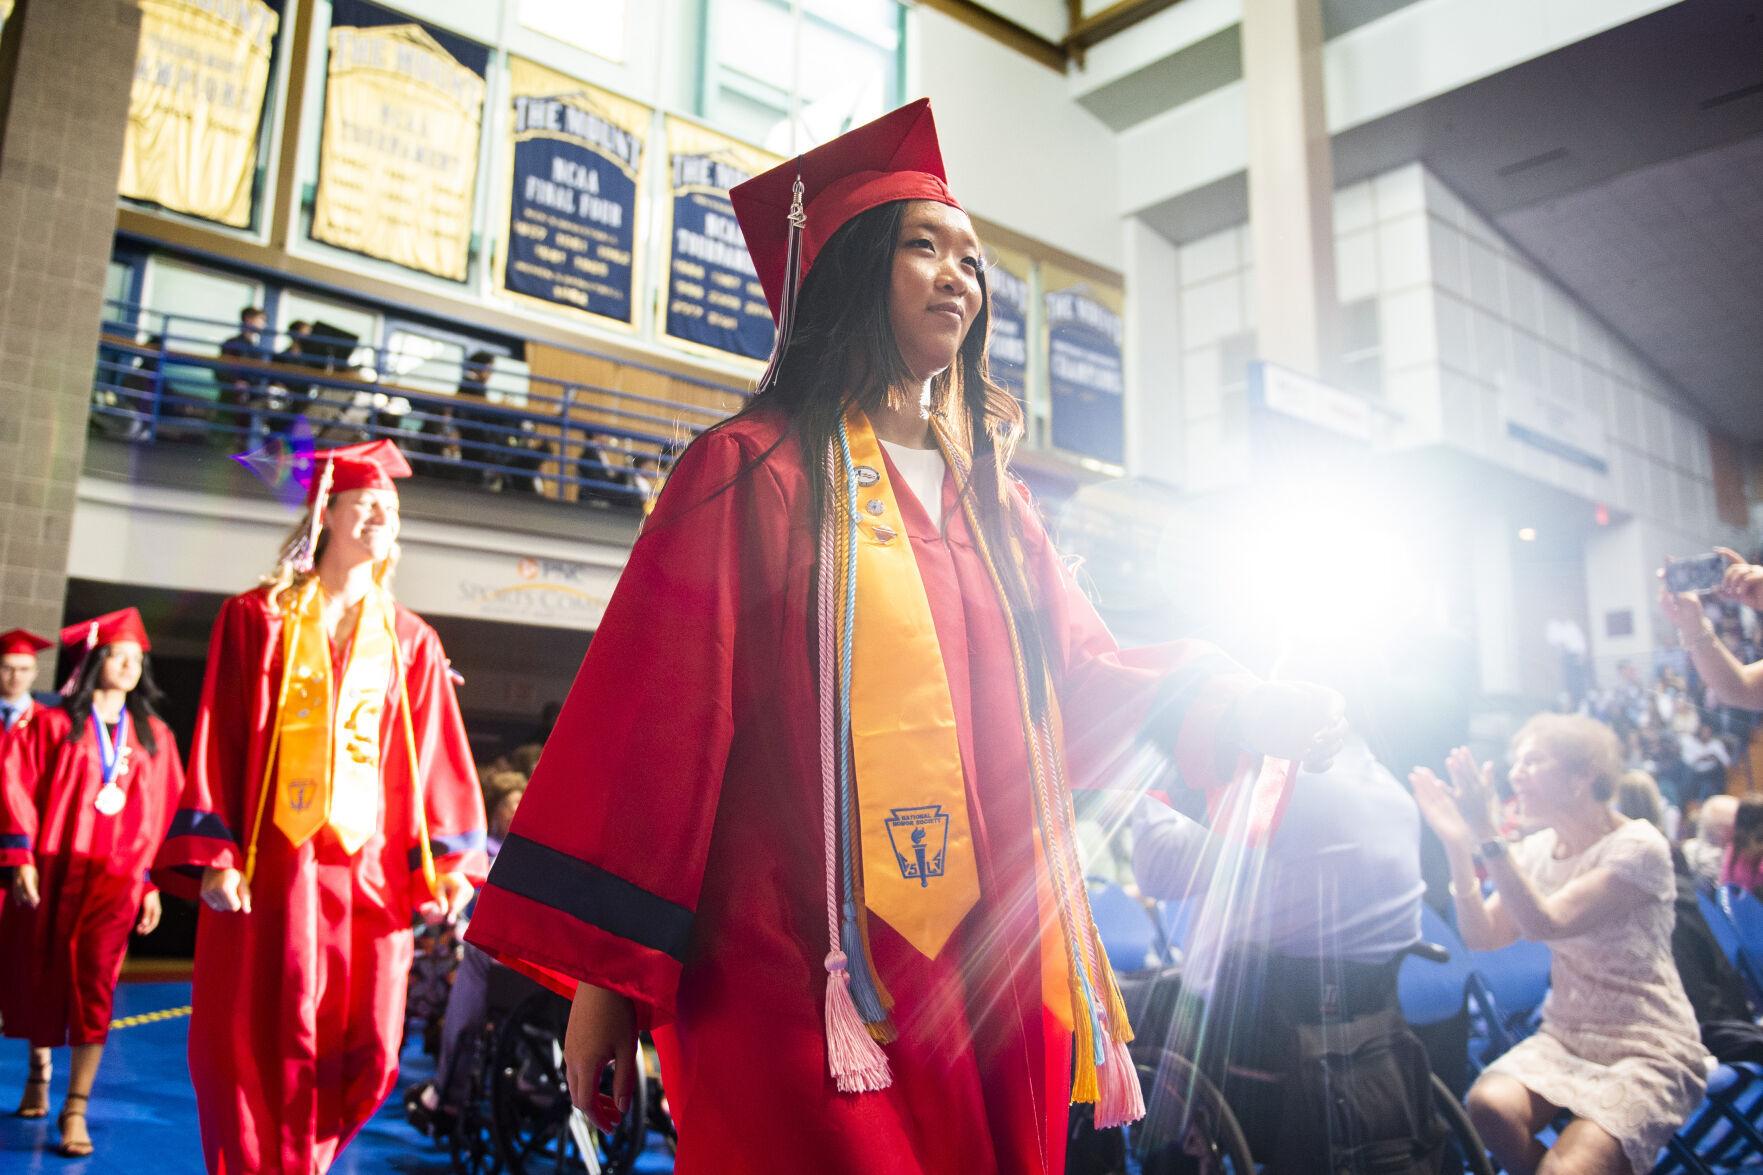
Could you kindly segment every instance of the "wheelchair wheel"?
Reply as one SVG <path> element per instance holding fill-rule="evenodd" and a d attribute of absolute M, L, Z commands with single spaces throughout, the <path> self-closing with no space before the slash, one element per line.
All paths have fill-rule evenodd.
<path fill-rule="evenodd" d="M 644 1147 L 648 1095 L 644 1060 L 639 1049 L 637 1078 L 630 1107 L 617 1129 L 608 1135 L 598 1131 L 573 1110 L 566 1084 L 562 1045 L 569 1004 L 549 992 L 536 992 L 518 1005 L 497 1030 L 490 1068 L 489 1095 L 496 1148 L 509 1175 L 534 1175 L 588 1169 L 615 1175 L 629 1170 Z"/>
<path fill-rule="evenodd" d="M 1217 1087 L 1183 1056 L 1166 1049 L 1140 1054 L 1135 1063 L 1147 1110 L 1146 1118 L 1115 1131 L 1095 1131 L 1087 1105 L 1073 1109 L 1066 1170 L 1069 1175 L 1253 1175 L 1256 1169 L 1243 1130 Z"/>
<path fill-rule="evenodd" d="M 1495 1168 L 1482 1141 L 1470 1120 L 1464 1107 L 1441 1080 L 1435 1075 L 1431 1078 L 1435 1111 L 1447 1126 L 1447 1135 L 1441 1171 L 1448 1173 L 1465 1172 L 1471 1175 L 1495 1175 Z"/>

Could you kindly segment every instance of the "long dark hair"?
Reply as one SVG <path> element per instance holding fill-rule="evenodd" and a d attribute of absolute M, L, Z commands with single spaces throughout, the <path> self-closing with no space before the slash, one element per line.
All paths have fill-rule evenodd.
<path fill-rule="evenodd" d="M 150 656 L 143 651 L 140 677 L 136 685 L 125 697 L 125 706 L 130 714 L 134 736 L 149 755 L 157 754 L 157 742 L 150 720 L 158 717 L 157 706 L 164 696 L 156 684 L 152 673 Z M 92 710 L 94 693 L 97 689 L 101 671 L 114 646 L 106 644 L 93 649 L 85 657 L 76 679 L 74 691 L 64 704 L 72 722 L 68 743 L 77 743 L 84 735 Z"/>
<path fill-rule="evenodd" d="M 793 327 L 775 380 L 730 420 L 771 410 L 784 416 L 798 445 L 811 494 L 812 518 L 818 528 L 828 491 L 823 457 L 851 406 L 873 413 L 895 389 L 912 383 L 890 324 L 888 293 L 907 201 L 895 201 L 861 213 L 842 226 L 821 249 L 799 292 Z M 933 425 L 970 463 L 965 477 L 957 476 L 963 500 L 972 493 L 977 517 L 1003 583 L 1007 604 L 1016 618 L 1037 714 L 1042 711 L 1045 656 L 1037 607 L 1029 579 L 1015 557 L 1020 519 L 1008 465 L 1025 429 L 1019 401 L 990 377 L 988 364 L 989 292 L 982 267 L 978 274 L 982 303 L 953 363 L 931 383 Z"/>

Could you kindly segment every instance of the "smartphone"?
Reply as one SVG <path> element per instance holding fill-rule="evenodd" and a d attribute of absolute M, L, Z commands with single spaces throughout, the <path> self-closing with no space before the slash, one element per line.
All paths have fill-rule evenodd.
<path fill-rule="evenodd" d="M 1727 561 L 1717 552 L 1699 556 L 1667 559 L 1664 569 L 1664 578 L 1667 589 L 1674 593 L 1695 593 L 1711 590 L 1719 585 L 1724 577 Z"/>

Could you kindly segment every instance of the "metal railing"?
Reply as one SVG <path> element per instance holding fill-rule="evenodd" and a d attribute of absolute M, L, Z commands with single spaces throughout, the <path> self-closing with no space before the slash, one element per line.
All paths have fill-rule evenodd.
<path fill-rule="evenodd" d="M 448 365 L 446 378 L 433 373 L 436 363 L 379 345 L 365 345 L 352 338 L 302 337 L 303 352 L 240 340 L 238 325 L 109 301 L 100 337 L 93 382 L 92 427 L 102 435 L 136 444 L 205 443 L 239 453 L 307 431 L 320 449 L 384 437 L 396 441 L 420 476 L 560 500 L 638 506 L 681 448 L 700 432 L 740 408 L 748 390 L 583 348 L 545 346 L 692 387 L 707 403 L 680 402 L 606 385 L 529 374 L 493 373 L 481 381 L 467 380 L 465 367 Z"/>

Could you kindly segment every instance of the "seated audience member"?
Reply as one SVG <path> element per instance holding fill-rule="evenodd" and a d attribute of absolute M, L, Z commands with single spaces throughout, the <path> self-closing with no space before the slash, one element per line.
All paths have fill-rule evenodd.
<path fill-rule="evenodd" d="M 265 376 L 249 367 L 222 367 L 217 370 L 222 402 L 239 410 L 226 420 L 255 443 L 264 426 L 258 412 L 269 395 Z M 271 350 L 264 336 L 268 322 L 266 311 L 251 305 L 241 310 L 239 332 L 221 343 L 220 353 L 223 357 L 246 361 L 253 365 L 269 361 Z"/>
<path fill-rule="evenodd" d="M 1653 825 L 1617 814 L 1611 803 L 1621 769 L 1620 745 L 1609 727 L 1580 716 L 1540 715 L 1527 722 L 1513 739 L 1511 781 L 1536 831 L 1514 845 L 1497 836 L 1492 764 L 1478 765 L 1465 747 L 1448 757 L 1449 784 L 1422 766 L 1410 775 L 1422 814 L 1449 850 L 1459 930 L 1471 949 L 1495 950 L 1521 937 L 1551 944 L 1551 992 L 1543 1004 L 1541 1029 L 1490 1064 L 1469 1092 L 1470 1115 L 1492 1153 L 1510 1173 L 1533 1173 L 1548 1155 L 1553 1169 L 1621 1175 L 1651 1171 L 1656 1154 L 1701 1100 L 1707 1055 L 1671 952 L 1676 886 L 1667 842 Z M 1565 1110 L 1573 1115 L 1549 1150 L 1535 1137 Z M 1476 870 L 1483 864 L 1494 891 L 1485 897 Z"/>
<path fill-rule="evenodd" d="M 1241 894 L 1217 893 L 1202 901 L 1186 946 L 1184 998 L 1206 1001 L 1201 1036 L 1174 1045 L 1222 1076 L 1225 1095 L 1249 1134 L 1250 1147 L 1272 1173 L 1323 1170 L 1319 1156 L 1332 1156 L 1331 1169 L 1362 1169 L 1372 1147 L 1395 1148 L 1403 1157 L 1387 1171 L 1437 1171 L 1439 1136 L 1414 1136 L 1413 1122 L 1432 1122 L 1427 1053 L 1400 1015 L 1395 978 L 1406 949 L 1419 941 L 1423 884 L 1419 816 L 1408 792 L 1375 756 L 1366 738 L 1390 725 L 1373 720 L 1364 690 L 1346 689 L 1351 726 L 1341 751 L 1323 771 L 1300 770 L 1258 876 Z M 1226 864 L 1233 852 L 1226 829 L 1208 829 L 1157 802 L 1146 800 L 1133 824 L 1132 867 L 1140 892 L 1149 897 L 1182 898 L 1225 887 L 1237 873 Z M 1332 1073 L 1308 1047 L 1320 1024 L 1332 1035 L 1380 1041 L 1378 1073 Z M 1303 1114 L 1296 1107 L 1331 1104 L 1343 1098 L 1340 1116 Z M 1305 674 L 1327 682 L 1340 676 L 1306 665 Z M 1319 1102 L 1317 1085 L 1330 1082 Z"/>
<path fill-rule="evenodd" d="M 1713 697 L 1723 704 L 1753 711 L 1763 710 L 1763 661 L 1745 665 L 1718 636 L 1703 607 L 1702 601 L 1696 594 L 1661 591 L 1660 601 L 1664 612 L 1676 628 L 1695 669 Z M 1747 563 L 1739 554 L 1727 548 L 1715 548 L 1728 564 L 1723 580 L 1715 594 L 1719 599 L 1763 611 L 1763 566 Z"/>
<path fill-rule="evenodd" d="M 1703 801 L 1697 818 L 1697 835 L 1684 841 L 1680 849 L 1699 885 L 1711 889 L 1719 884 L 1726 851 L 1732 840 L 1739 800 L 1731 795 L 1717 794 Z"/>
<path fill-rule="evenodd" d="M 456 1115 L 469 1074 L 462 1072 L 459 1063 L 473 1037 L 481 1032 L 489 1014 L 489 977 L 492 969 L 502 966 L 476 947 L 465 942 L 441 1024 L 440 1041 L 434 1079 L 415 1086 L 405 1094 L 405 1109 L 412 1122 L 426 1133 L 432 1133 L 434 1127 Z M 487 849 L 492 861 L 503 843 L 525 789 L 525 779 L 511 771 L 487 777 L 485 786 L 488 820 Z"/>
<path fill-rule="evenodd" d="M 1694 732 L 1678 736 L 1686 788 L 1682 800 L 1706 798 L 1724 792 L 1726 785 L 1726 773 L 1731 764 L 1731 757 L 1723 739 L 1715 733 L 1708 722 L 1700 720 Z"/>
<path fill-rule="evenodd" d="M 1746 797 L 1738 801 L 1734 815 L 1731 839 L 1724 852 L 1719 880 L 1720 884 L 1741 887 L 1763 898 L 1763 798 Z"/>
<path fill-rule="evenodd" d="M 1704 917 L 1698 897 L 1698 881 L 1678 845 L 1671 848 L 1676 891 L 1672 951 L 1678 974 L 1696 1017 L 1704 1047 L 1719 1060 L 1726 1063 L 1763 1061 L 1763 1030 L 1753 1020 L 1744 981 L 1720 947 Z M 1615 807 L 1622 815 L 1651 823 L 1669 836 L 1662 822 L 1664 806 L 1653 780 L 1643 772 L 1628 772 L 1621 778 Z"/>

